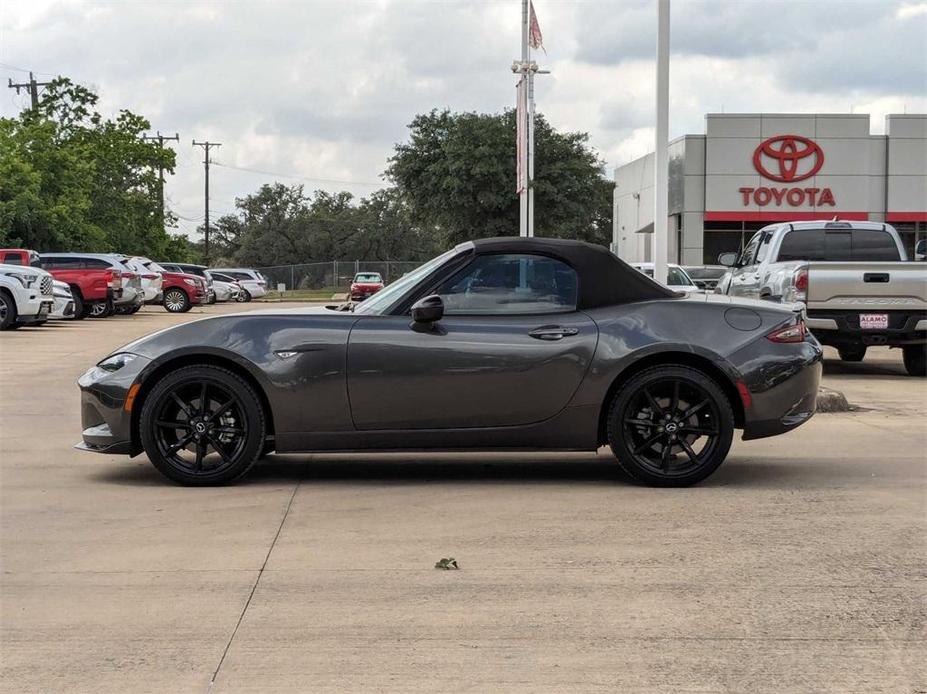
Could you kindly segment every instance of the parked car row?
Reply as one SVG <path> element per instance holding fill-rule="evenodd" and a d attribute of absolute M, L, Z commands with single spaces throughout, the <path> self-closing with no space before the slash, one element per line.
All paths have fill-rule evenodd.
<path fill-rule="evenodd" d="M 52 319 L 104 318 L 114 314 L 133 314 L 146 304 L 162 305 L 168 312 L 186 312 L 194 306 L 222 301 L 248 301 L 266 294 L 266 279 L 256 271 L 244 268 L 212 270 L 200 265 L 157 262 L 142 256 L 89 253 L 40 253 L 27 249 L 0 249 L 0 329 L 11 329 L 26 324 L 40 324 Z"/>

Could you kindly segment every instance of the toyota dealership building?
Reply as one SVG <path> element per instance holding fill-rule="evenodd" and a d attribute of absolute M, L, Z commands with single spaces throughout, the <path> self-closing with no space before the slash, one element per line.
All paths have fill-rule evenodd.
<path fill-rule="evenodd" d="M 899 231 L 912 258 L 915 241 L 927 237 L 927 115 L 887 115 L 883 135 L 870 134 L 870 116 L 853 114 L 708 114 L 704 135 L 686 135 L 669 143 L 669 261 L 687 264 L 715 264 L 719 253 L 740 249 L 755 230 L 773 222 L 833 218 L 890 222 Z M 617 254 L 630 262 L 650 260 L 653 219 L 654 155 L 650 154 L 615 169 L 614 240 Z"/>

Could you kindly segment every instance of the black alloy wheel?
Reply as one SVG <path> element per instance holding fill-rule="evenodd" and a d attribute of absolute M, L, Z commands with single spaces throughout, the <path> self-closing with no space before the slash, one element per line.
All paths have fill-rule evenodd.
<path fill-rule="evenodd" d="M 145 400 L 140 417 L 140 430 L 143 446 L 150 460 L 161 473 L 172 480 L 187 485 L 211 485 L 228 483 L 244 475 L 260 457 L 265 437 L 265 417 L 259 398 L 252 387 L 237 375 L 223 368 L 211 366 L 189 366 L 170 373 L 158 382 Z"/>
<path fill-rule="evenodd" d="M 621 467 L 635 481 L 657 486 L 688 486 L 703 480 L 713 473 L 726 457 L 731 445 L 735 425 L 733 413 L 727 397 L 714 380 L 696 369 L 679 365 L 665 365 L 651 368 L 634 375 L 619 391 L 613 400 L 608 419 L 608 441 Z"/>
<path fill-rule="evenodd" d="M 164 293 L 163 302 L 165 308 L 168 312 L 179 313 L 187 311 L 192 305 L 186 293 L 182 290 L 178 288 L 173 288 Z"/>
<path fill-rule="evenodd" d="M 0 330 L 10 329 L 15 324 L 16 318 L 16 308 L 15 303 L 11 295 L 5 290 L 0 290 Z"/>

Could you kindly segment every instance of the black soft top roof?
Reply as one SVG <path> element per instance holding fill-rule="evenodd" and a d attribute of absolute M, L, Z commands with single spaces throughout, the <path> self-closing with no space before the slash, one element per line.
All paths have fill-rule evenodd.
<path fill-rule="evenodd" d="M 579 281 L 578 309 L 586 309 L 653 299 L 662 299 L 676 296 L 675 292 L 659 284 L 621 260 L 604 247 L 576 240 L 541 238 L 500 237 L 476 240 L 472 242 L 476 254 L 531 253 L 553 257 L 566 263 L 576 271 Z"/>

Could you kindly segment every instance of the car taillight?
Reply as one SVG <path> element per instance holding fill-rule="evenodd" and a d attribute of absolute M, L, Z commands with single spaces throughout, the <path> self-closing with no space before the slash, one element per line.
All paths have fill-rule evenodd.
<path fill-rule="evenodd" d="M 794 293 L 792 297 L 794 301 L 806 301 L 807 297 L 808 281 L 808 271 L 807 267 L 802 267 L 795 271 L 793 278 Z"/>
<path fill-rule="evenodd" d="M 260 286 L 265 286 L 266 282 L 262 280 L 258 280 L 257 283 Z"/>
<path fill-rule="evenodd" d="M 806 335 L 806 327 L 803 319 L 798 318 L 796 322 L 776 329 L 766 335 L 767 339 L 773 342 L 780 343 L 799 343 L 804 342 Z"/>
<path fill-rule="evenodd" d="M 159 274 L 144 274 L 140 276 L 143 277 L 141 278 L 148 280 L 155 280 L 159 278 Z"/>
<path fill-rule="evenodd" d="M 107 281 L 111 288 L 118 288 L 121 284 L 121 272 L 117 270 L 108 270 Z"/>

